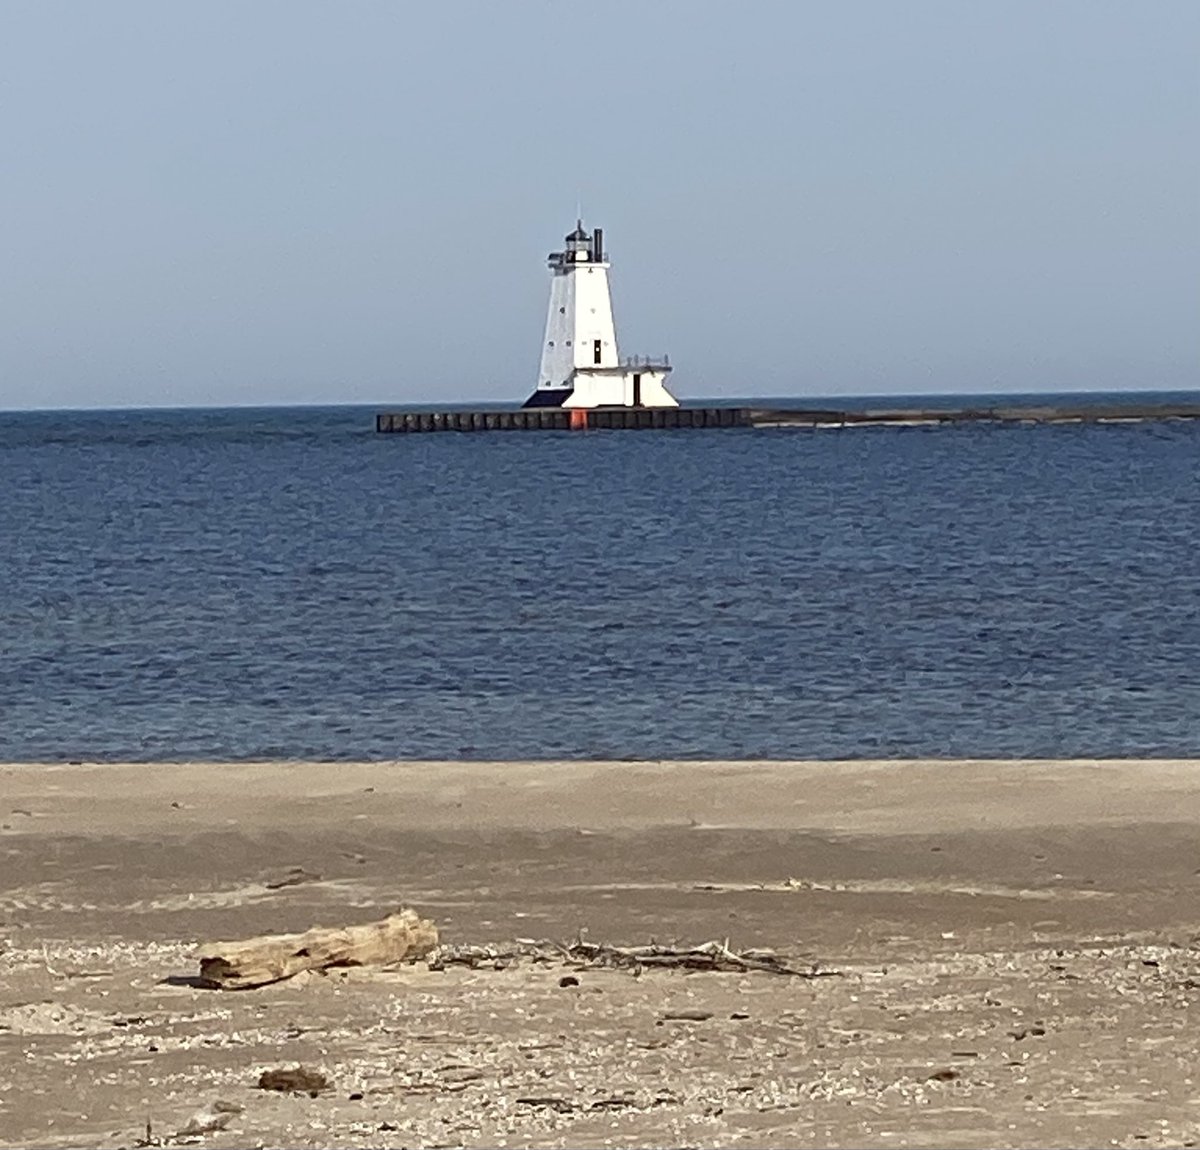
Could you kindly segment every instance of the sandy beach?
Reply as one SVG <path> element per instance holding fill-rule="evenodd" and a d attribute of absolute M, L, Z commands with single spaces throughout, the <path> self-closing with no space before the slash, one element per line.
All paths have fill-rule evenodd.
<path fill-rule="evenodd" d="M 1137 762 L 499 763 L 7 765 L 0 770 L 0 1146 L 477 1146 L 481 1145 L 1190 1146 L 1200 1139 L 1200 761 Z M 501 944 L 520 938 L 635 943 L 727 939 L 732 949 L 769 948 L 819 979 L 752 972 L 624 971 L 522 961 L 432 971 L 426 963 L 341 970 L 234 993 L 191 986 L 202 943 L 376 920 L 402 905 L 435 920 L 446 943 Z M 258 1090 L 262 1071 L 299 1064 L 322 1072 L 331 1085 L 315 1097 Z M 180 1136 L 191 1116 L 223 1102 L 224 1131 Z"/>

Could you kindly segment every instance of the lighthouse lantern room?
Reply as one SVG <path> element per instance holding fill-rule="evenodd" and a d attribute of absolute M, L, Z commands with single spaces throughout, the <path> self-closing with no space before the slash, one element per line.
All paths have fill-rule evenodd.
<path fill-rule="evenodd" d="M 620 358 L 614 325 L 602 228 L 588 233 L 579 220 L 576 229 L 565 237 L 565 250 L 550 254 L 548 262 L 552 274 L 550 297 L 537 386 L 524 407 L 557 406 L 572 408 L 623 407 L 676 407 L 679 403 L 664 385 L 671 368 L 665 356 L 658 360 L 647 357 Z"/>

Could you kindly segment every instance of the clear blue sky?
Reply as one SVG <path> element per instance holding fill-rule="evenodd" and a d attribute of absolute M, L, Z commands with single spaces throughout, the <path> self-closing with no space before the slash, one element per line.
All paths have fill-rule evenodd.
<path fill-rule="evenodd" d="M 677 391 L 690 396 L 1200 387 L 1200 2 L 1079 0 L 746 2 L 693 0 L 375 3 L 6 0 L 0 14 L 0 407 L 522 399 L 535 382 L 547 287 L 544 259 L 572 225 L 577 202 L 609 239 L 622 352 L 671 353 Z"/>

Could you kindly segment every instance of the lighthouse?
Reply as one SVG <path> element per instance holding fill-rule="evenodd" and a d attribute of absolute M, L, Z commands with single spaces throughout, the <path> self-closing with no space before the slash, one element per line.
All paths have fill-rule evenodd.
<path fill-rule="evenodd" d="M 580 219 L 575 230 L 565 237 L 565 249 L 551 254 L 547 261 L 552 274 L 549 303 L 537 385 L 523 407 L 597 408 L 602 407 L 678 407 L 678 402 L 664 386 L 671 367 L 665 356 L 660 359 L 645 357 L 619 358 L 608 278 L 610 265 L 603 247 L 603 229 L 597 228 L 588 234 Z"/>

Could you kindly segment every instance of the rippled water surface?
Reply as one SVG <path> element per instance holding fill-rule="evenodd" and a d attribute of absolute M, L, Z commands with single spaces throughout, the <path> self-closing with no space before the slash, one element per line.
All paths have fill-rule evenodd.
<path fill-rule="evenodd" d="M 0 759 L 677 757 L 1200 754 L 1200 423 L 995 427 L 375 436 L 367 409 L 0 415 Z"/>

